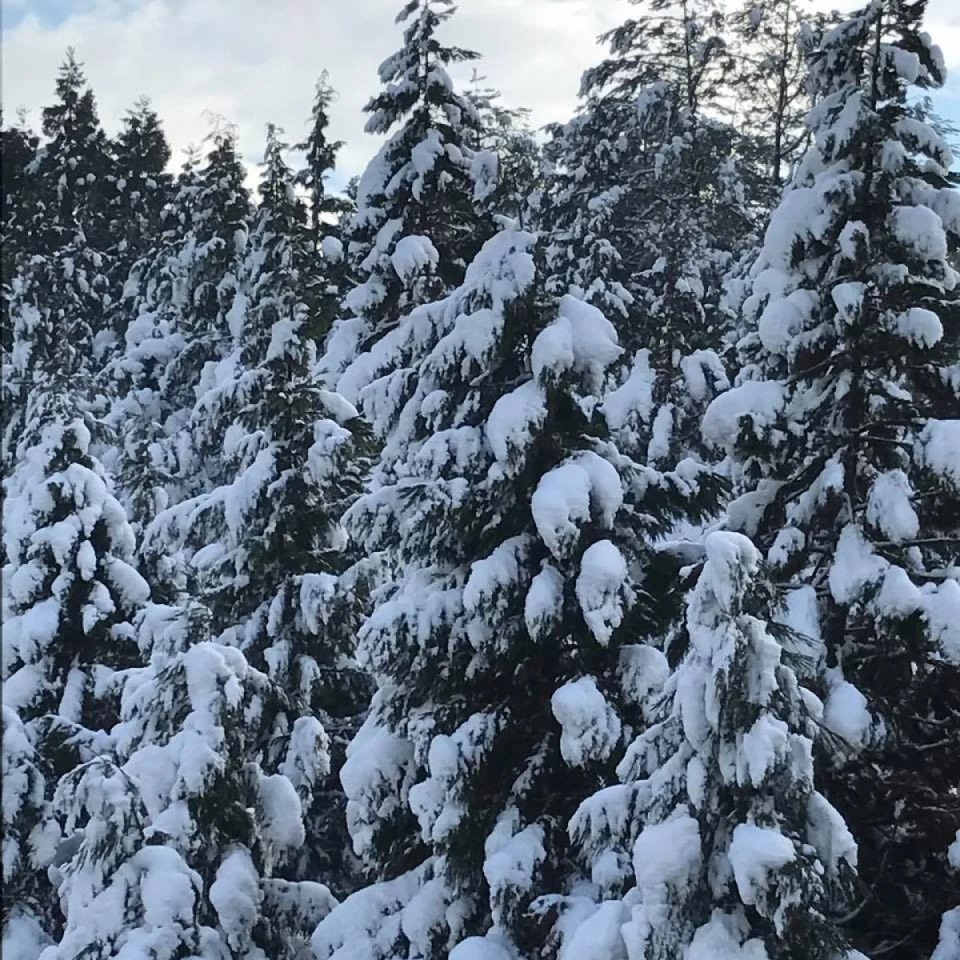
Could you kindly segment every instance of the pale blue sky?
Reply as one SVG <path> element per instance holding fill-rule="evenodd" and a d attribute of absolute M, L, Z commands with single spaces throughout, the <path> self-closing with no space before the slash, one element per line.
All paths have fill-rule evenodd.
<path fill-rule="evenodd" d="M 217 112 L 238 125 L 244 153 L 252 164 L 259 158 L 265 124 L 270 120 L 285 128 L 289 139 L 297 140 L 305 129 L 315 78 L 326 67 L 340 96 L 332 112 L 332 134 L 348 143 L 341 155 L 341 180 L 361 170 L 378 143 L 362 131 L 361 107 L 377 86 L 376 65 L 396 47 L 401 33 L 393 21 L 402 0 L 3 0 L 3 103 L 9 114 L 22 105 L 33 111 L 49 101 L 57 68 L 68 45 L 75 44 L 95 90 L 105 125 L 114 130 L 127 107 L 142 93 L 153 98 L 179 160 L 180 152 L 207 132 L 206 110 Z M 600 32 L 622 21 L 631 9 L 627 0 L 460 0 L 460 9 L 447 30 L 448 39 L 484 53 L 480 68 L 511 104 L 531 107 L 535 124 L 564 119 L 574 110 L 580 73 L 604 53 L 594 40 Z M 930 0 L 928 28 L 954 70 L 946 89 L 936 96 L 937 108 L 960 127 L 960 17 L 958 0 Z M 819 6 L 851 6 L 850 0 L 817 0 Z"/>

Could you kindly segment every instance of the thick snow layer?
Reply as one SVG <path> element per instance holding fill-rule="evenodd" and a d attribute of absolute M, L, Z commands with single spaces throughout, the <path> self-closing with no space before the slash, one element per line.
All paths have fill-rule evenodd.
<path fill-rule="evenodd" d="M 449 955 L 449 960 L 516 960 L 515 954 L 501 941 L 492 934 L 485 937 L 471 937 L 456 945 Z"/>
<path fill-rule="evenodd" d="M 912 307 L 906 311 L 896 316 L 895 323 L 895 329 L 902 337 L 921 347 L 930 348 L 939 343 L 943 336 L 943 325 L 938 315 L 932 311 L 924 308 Z"/>
<path fill-rule="evenodd" d="M 439 254 L 430 239 L 424 236 L 405 236 L 398 240 L 390 259 L 395 271 L 402 281 L 407 282 L 416 274 L 427 268 L 435 268 L 439 262 Z"/>
<path fill-rule="evenodd" d="M 749 417 L 755 434 L 773 425 L 783 409 L 785 398 L 784 386 L 774 381 L 744 382 L 713 399 L 708 407 L 702 421 L 702 435 L 705 441 L 731 453 L 739 437 L 743 419 Z"/>
<path fill-rule="evenodd" d="M 585 676 L 574 681 L 570 681 L 555 691 L 551 699 L 552 712 L 562 729 L 560 747 L 563 758 L 568 765 L 578 767 L 594 762 L 601 762 L 610 757 L 620 738 L 621 724 L 616 712 L 597 687 L 595 677 Z"/>
<path fill-rule="evenodd" d="M 910 502 L 913 494 L 909 479 L 903 471 L 896 469 L 879 474 L 872 484 L 867 499 L 866 520 L 891 540 L 898 543 L 917 537 L 920 528 L 919 519 Z"/>
<path fill-rule="evenodd" d="M 945 259 L 947 255 L 947 239 L 940 216 L 927 206 L 904 206 L 896 207 L 889 215 L 889 225 L 895 237 L 903 244 L 909 248 L 913 254 L 928 259 Z"/>
<path fill-rule="evenodd" d="M 598 391 L 602 385 L 604 375 L 610 364 L 622 354 L 615 328 L 598 309 L 570 295 L 565 295 L 560 302 L 557 318 L 536 337 L 531 350 L 531 363 L 534 376 L 539 379 L 558 376 L 569 370 L 582 374 L 590 390 Z"/>
<path fill-rule="evenodd" d="M 564 576 L 551 564 L 545 562 L 540 571 L 531 581 L 524 601 L 524 618 L 528 633 L 535 640 L 547 635 L 555 624 L 559 622 L 562 615 L 564 592 Z"/>
<path fill-rule="evenodd" d="M 881 579 L 888 566 L 887 561 L 876 555 L 858 527 L 849 523 L 840 534 L 828 578 L 829 587 L 834 600 L 841 605 L 851 605 L 859 598 L 866 587 L 876 583 Z"/>
<path fill-rule="evenodd" d="M 747 939 L 743 931 L 746 925 L 740 917 L 726 916 L 717 911 L 709 922 L 697 930 L 684 956 L 684 960 L 770 960 L 761 939 Z"/>
<path fill-rule="evenodd" d="M 517 453 L 527 449 L 534 435 L 546 418 L 546 399 L 540 386 L 533 381 L 528 381 L 497 400 L 487 419 L 484 430 L 494 456 L 499 463 L 508 464 Z"/>
<path fill-rule="evenodd" d="M 918 442 L 917 458 L 920 462 L 952 485 L 954 489 L 960 491 L 960 419 L 953 420 L 930 420 L 921 432 Z"/>
<path fill-rule="evenodd" d="M 942 919 L 939 934 L 939 942 L 930 960 L 960 960 L 960 905 L 946 912 Z"/>
<path fill-rule="evenodd" d="M 209 896 L 230 948 L 244 954 L 249 947 L 251 932 L 258 919 L 260 902 L 259 876 L 247 849 L 238 848 L 227 855 L 217 870 L 216 877 L 209 890 Z"/>
<path fill-rule="evenodd" d="M 854 746 L 862 746 L 871 726 L 871 721 L 866 698 L 855 686 L 842 678 L 835 667 L 828 675 L 830 686 L 824 706 L 823 722 L 826 727 L 839 735 Z"/>
<path fill-rule="evenodd" d="M 757 892 L 768 885 L 770 872 L 778 870 L 795 859 L 796 851 L 793 842 L 776 829 L 759 827 L 753 824 L 739 824 L 734 830 L 728 853 L 734 876 L 741 899 L 746 906 L 754 905 L 757 901 Z"/>
<path fill-rule="evenodd" d="M 600 644 L 607 645 L 615 629 L 621 624 L 623 616 L 623 592 L 628 573 L 626 561 L 617 547 L 610 540 L 601 540 L 592 544 L 584 551 L 576 584 L 576 594 L 585 620 L 593 635 Z"/>
<path fill-rule="evenodd" d="M 585 451 L 576 457 L 570 459 L 542 476 L 531 499 L 531 506 L 534 522 L 543 542 L 554 556 L 561 560 L 578 543 L 581 527 L 595 517 L 608 530 L 623 502 L 624 494 L 618 473 L 611 463 L 591 451 Z"/>

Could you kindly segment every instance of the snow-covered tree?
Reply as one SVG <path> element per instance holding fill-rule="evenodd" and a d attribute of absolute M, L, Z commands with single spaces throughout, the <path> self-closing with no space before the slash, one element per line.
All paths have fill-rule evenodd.
<path fill-rule="evenodd" d="M 347 587 L 337 582 L 356 559 L 346 550 L 339 517 L 360 491 L 369 469 L 369 430 L 349 403 L 318 386 L 312 372 L 317 359 L 314 332 L 323 321 L 324 305 L 310 302 L 316 274 L 323 269 L 276 130 L 270 127 L 258 205 L 233 313 L 239 316 L 235 350 L 220 363 L 213 387 L 198 398 L 190 427 L 194 447 L 207 459 L 221 458 L 222 484 L 160 512 L 147 528 L 144 554 L 152 561 L 183 549 L 192 559 L 190 570 L 193 588 L 211 609 L 213 633 L 241 648 L 250 661 L 290 695 L 294 711 L 320 719 L 333 736 L 342 736 L 366 706 L 369 687 L 352 654 L 362 607 L 363 585 L 354 578 Z M 317 787 L 309 811 L 314 845 L 302 860 L 327 874 L 345 843 L 337 839 L 335 825 L 343 813 L 332 783 Z"/>
<path fill-rule="evenodd" d="M 487 79 L 474 69 L 469 90 L 464 94 L 476 111 L 478 122 L 475 130 L 471 131 L 471 146 L 478 151 L 487 151 L 497 157 L 497 187 L 485 197 L 482 206 L 487 210 L 516 219 L 521 227 L 530 229 L 532 216 L 531 201 L 539 185 L 541 170 L 540 148 L 528 122 L 530 110 L 524 108 L 514 109 L 506 107 L 501 101 L 501 91 L 481 85 Z"/>
<path fill-rule="evenodd" d="M 74 857 L 61 888 L 62 896 L 83 898 L 92 892 L 115 904 L 124 898 L 146 919 L 144 925 L 120 917 L 112 922 L 133 939 L 154 937 L 174 957 L 179 943 L 199 942 L 191 954 L 210 960 L 271 957 L 280 960 L 303 960 L 310 932 L 334 902 L 327 888 L 316 882 L 290 883 L 277 877 L 287 861 L 298 856 L 306 841 L 303 814 L 314 784 L 329 772 L 329 741 L 319 721 L 305 715 L 292 721 L 286 690 L 252 667 L 237 648 L 195 638 L 204 635 L 202 608 L 149 606 L 140 622 L 139 640 L 150 657 L 149 666 L 130 673 L 124 688 L 121 721 L 112 736 L 123 767 L 91 777 L 84 789 L 99 809 L 92 809 L 79 859 Z M 112 835 L 118 869 L 104 872 L 102 848 L 88 866 L 82 860 L 85 847 L 106 847 L 105 831 Z M 151 880 L 171 883 L 172 897 L 152 901 L 158 892 Z M 64 790 L 63 800 L 77 806 L 84 792 Z M 124 830 L 115 829 L 120 811 L 130 822 Z M 113 796 L 102 796 L 102 784 L 113 785 Z M 71 930 L 68 898 L 68 937 Z"/>
<path fill-rule="evenodd" d="M 569 292 L 603 308 L 617 324 L 626 350 L 625 364 L 615 375 L 622 415 L 612 425 L 623 448 L 654 463 L 674 464 L 691 452 L 701 456 L 698 423 L 705 404 L 728 383 L 717 352 L 727 318 L 719 305 L 726 271 L 747 242 L 753 226 L 743 191 L 737 131 L 711 114 L 718 107 L 722 77 L 731 60 L 722 35 L 722 17 L 711 0 L 676 3 L 665 0 L 606 36 L 612 56 L 584 74 L 581 85 L 582 111 L 567 125 L 555 128 L 546 152 L 550 167 L 541 215 L 553 241 L 547 252 L 551 289 L 558 294 Z"/>
<path fill-rule="evenodd" d="M 24 725 L 15 710 L 4 704 L 2 710 L 3 839 L 2 844 L 3 883 L 2 916 L 2 948 L 5 955 L 34 960 L 49 941 L 56 925 L 50 914 L 50 892 L 44 870 L 52 860 L 61 835 L 59 825 L 51 814 L 45 776 L 37 761 L 36 751 Z"/>
<path fill-rule="evenodd" d="M 783 586 L 814 588 L 819 615 L 809 628 L 821 646 L 820 691 L 825 701 L 824 724 L 837 741 L 822 787 L 850 824 L 859 845 L 864 903 L 849 921 L 854 940 L 866 952 L 906 958 L 932 953 L 941 913 L 960 901 L 957 873 L 949 868 L 947 851 L 960 823 L 956 794 L 957 685 L 960 678 L 960 585 L 955 561 L 960 479 L 958 472 L 960 309 L 957 274 L 947 259 L 960 234 L 960 200 L 950 181 L 951 150 L 910 99 L 911 88 L 932 89 L 944 82 L 943 56 L 921 27 L 925 4 L 883 0 L 852 14 L 826 33 L 810 60 L 816 105 L 809 117 L 814 141 L 768 227 L 745 310 L 756 326 L 741 348 L 748 361 L 737 388 L 713 402 L 704 423 L 705 435 L 735 454 L 744 492 L 730 509 L 731 523 L 754 537 Z"/>
<path fill-rule="evenodd" d="M 349 898 L 320 925 L 313 941 L 318 957 L 444 957 L 467 937 L 485 935 L 485 945 L 513 942 L 519 950 L 539 951 L 543 931 L 526 910 L 537 894 L 563 886 L 569 870 L 565 824 L 579 803 L 611 772 L 625 726 L 637 722 L 645 662 L 666 669 L 662 655 L 635 643 L 656 621 L 646 592 L 650 537 L 667 529 L 700 475 L 693 464 L 683 478 L 636 467 L 605 440 L 595 401 L 607 369 L 621 355 L 614 327 L 594 308 L 570 296 L 555 305 L 542 293 L 535 236 L 508 226 L 486 244 L 468 268 L 464 284 L 444 300 L 417 308 L 374 346 L 371 367 L 389 371 L 364 389 L 362 406 L 387 443 L 370 489 L 347 513 L 349 528 L 368 554 L 386 553 L 389 576 L 375 594 L 375 609 L 360 632 L 360 654 L 380 684 L 368 718 L 350 747 L 342 775 L 355 851 L 364 858 L 375 882 Z"/>
<path fill-rule="evenodd" d="M 82 66 L 71 47 L 61 67 L 56 84 L 56 101 L 42 110 L 42 129 L 45 139 L 39 159 L 38 170 L 44 193 L 43 205 L 35 212 L 34 227 L 46 250 L 56 248 L 65 230 L 69 236 L 79 225 L 93 249 L 103 252 L 111 247 L 106 209 L 113 169 L 107 137 L 100 123 L 94 96 L 87 82 Z"/>
<path fill-rule="evenodd" d="M 591 887 L 568 896 L 545 898 L 537 907 L 556 912 L 560 957 L 589 956 L 598 960 L 741 957 L 831 960 L 839 956 L 845 937 L 838 920 L 848 906 L 857 846 L 838 813 L 814 787 L 813 749 L 823 705 L 800 687 L 789 658 L 804 654 L 804 647 L 791 644 L 790 632 L 771 620 L 777 605 L 772 584 L 765 578 L 757 549 L 741 534 L 714 531 L 705 540 L 706 559 L 687 602 L 688 651 L 667 682 L 649 726 L 633 739 L 617 769 L 622 784 L 603 788 L 581 806 L 570 823 L 571 837 L 590 870 Z"/>
<path fill-rule="evenodd" d="M 115 174 L 112 194 L 109 199 L 110 234 L 115 254 L 113 268 L 118 288 L 122 289 L 132 267 L 150 248 L 161 228 L 161 213 L 165 205 L 171 201 L 172 177 L 166 170 L 171 157 L 171 152 L 157 114 L 147 97 L 139 98 L 124 118 L 122 129 L 112 145 Z M 123 337 L 127 316 L 121 312 L 117 325 L 118 337 Z"/>
<path fill-rule="evenodd" d="M 441 44 L 436 31 L 455 11 L 453 0 L 408 0 L 398 16 L 398 22 L 407 24 L 401 49 L 381 63 L 379 73 L 384 89 L 366 105 L 366 131 L 375 134 L 393 133 L 367 167 L 357 186 L 356 212 L 345 228 L 348 262 L 357 282 L 343 300 L 346 314 L 333 331 L 320 369 L 334 386 L 342 369 L 399 322 L 406 311 L 447 294 L 462 281 L 466 266 L 493 229 L 475 206 L 496 186 L 496 157 L 471 148 L 470 136 L 479 119 L 469 99 L 455 92 L 447 67 L 477 58 L 477 53 Z M 355 400 L 358 387 L 353 384 L 339 384 L 349 400 Z"/>

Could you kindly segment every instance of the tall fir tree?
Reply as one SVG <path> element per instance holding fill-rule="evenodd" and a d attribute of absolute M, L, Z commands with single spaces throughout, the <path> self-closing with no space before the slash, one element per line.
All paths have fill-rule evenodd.
<path fill-rule="evenodd" d="M 660 960 L 682 956 L 700 960 L 730 956 L 832 960 L 844 954 L 845 934 L 839 918 L 852 906 L 851 885 L 858 850 L 837 811 L 814 788 L 813 748 L 821 709 L 800 686 L 789 661 L 803 654 L 788 628 L 774 621 L 779 603 L 773 584 L 765 576 L 757 549 L 741 534 L 713 531 L 705 540 L 705 559 L 688 596 L 686 622 L 687 651 L 650 713 L 652 722 L 631 742 L 616 771 L 624 783 L 600 790 L 580 807 L 570 822 L 571 836 L 590 870 L 593 898 L 580 893 L 544 900 L 559 914 L 558 931 L 563 956 Z"/>
<path fill-rule="evenodd" d="M 192 556 L 195 587 L 211 610 L 214 634 L 243 650 L 248 660 L 290 695 L 293 712 L 319 719 L 334 738 L 336 761 L 369 696 L 368 683 L 353 656 L 354 634 L 363 609 L 361 581 L 338 582 L 356 559 L 346 549 L 339 516 L 359 493 L 370 466 L 369 431 L 350 404 L 316 385 L 316 329 L 324 323 L 325 307 L 312 299 L 320 266 L 303 203 L 298 198 L 278 130 L 269 127 L 258 205 L 233 311 L 243 316 L 233 352 L 222 364 L 224 375 L 197 401 L 191 424 L 194 446 L 209 458 L 222 458 L 224 482 L 160 513 L 148 527 L 146 553 L 164 556 L 184 548 Z M 302 857 L 291 879 L 338 874 L 345 845 L 341 799 L 335 780 L 316 785 L 307 808 L 314 844 Z"/>
<path fill-rule="evenodd" d="M 860 849 L 862 902 L 848 922 L 853 941 L 867 953 L 902 958 L 931 955 L 941 914 L 960 899 L 948 852 L 960 822 L 960 806 L 950 784 L 956 782 L 957 690 L 960 667 L 957 621 L 960 586 L 956 574 L 958 384 L 958 275 L 947 260 L 960 232 L 960 206 L 950 173 L 952 153 L 911 99 L 911 89 L 932 90 L 944 82 L 943 56 L 921 27 L 926 3 L 884 0 L 853 13 L 825 35 L 809 61 L 817 105 L 808 117 L 814 142 L 770 222 L 745 309 L 756 325 L 741 347 L 748 360 L 740 386 L 714 402 L 703 424 L 706 435 L 735 453 L 745 493 L 731 506 L 731 523 L 755 536 L 783 588 L 814 592 L 818 616 L 808 629 L 820 643 L 819 691 L 825 700 L 823 724 L 835 740 L 823 770 L 823 789 L 851 825 Z"/>
<path fill-rule="evenodd" d="M 407 24 L 401 49 L 381 63 L 379 74 L 385 89 L 366 104 L 366 132 L 384 135 L 397 128 L 367 167 L 357 186 L 356 211 L 346 228 L 348 265 L 356 281 L 343 301 L 346 315 L 332 332 L 321 366 L 324 376 L 354 402 L 361 386 L 350 378 L 338 383 L 338 377 L 346 366 L 398 323 L 407 310 L 448 293 L 462 281 L 466 266 L 493 228 L 477 211 L 476 203 L 496 187 L 495 156 L 470 148 L 470 131 L 478 125 L 477 113 L 467 98 L 455 92 L 447 67 L 477 58 L 474 52 L 441 44 L 436 32 L 456 10 L 453 0 L 408 0 L 396 20 Z"/>
<path fill-rule="evenodd" d="M 645 663 L 666 666 L 661 653 L 636 642 L 659 621 L 647 590 L 654 565 L 647 544 L 692 505 L 685 500 L 700 474 L 662 475 L 635 465 L 605 439 L 595 400 L 607 369 L 620 355 L 615 329 L 596 309 L 568 296 L 555 307 L 541 289 L 535 236 L 508 226 L 486 244 L 451 297 L 416 309 L 374 346 L 373 367 L 389 371 L 365 392 L 365 409 L 387 441 L 370 489 L 346 515 L 359 547 L 371 555 L 386 552 L 388 576 L 360 633 L 360 652 L 379 683 L 369 717 L 351 745 L 342 775 L 354 845 L 375 881 L 346 900 L 319 927 L 313 941 L 317 957 L 514 957 L 506 948 L 540 956 L 545 922 L 527 909 L 538 893 L 563 887 L 570 870 L 565 824 L 579 802 L 603 782 L 620 748 L 623 728 L 639 721 Z M 667 610 L 676 597 L 656 598 Z"/>

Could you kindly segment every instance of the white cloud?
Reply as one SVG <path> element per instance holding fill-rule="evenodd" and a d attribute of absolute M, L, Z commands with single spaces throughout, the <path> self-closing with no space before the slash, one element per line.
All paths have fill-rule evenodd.
<path fill-rule="evenodd" d="M 208 129 L 203 113 L 210 109 L 237 124 L 246 156 L 258 157 L 267 121 L 276 122 L 292 141 L 304 133 L 316 78 L 325 67 L 340 97 L 332 110 L 331 135 L 347 142 L 340 159 L 346 176 L 360 171 L 376 147 L 376 140 L 363 132 L 362 106 L 378 88 L 377 66 L 401 44 L 401 28 L 393 22 L 401 0 L 144 0 L 132 9 L 120 0 L 94 0 L 56 26 L 45 25 L 31 12 L 4 35 L 4 102 L 11 111 L 20 104 L 34 110 L 50 101 L 56 72 L 67 46 L 75 45 L 95 91 L 104 125 L 115 130 L 128 106 L 140 93 L 152 97 L 176 152 L 201 139 Z M 531 107 L 536 124 L 567 117 L 574 108 L 580 73 L 600 56 L 595 37 L 621 20 L 629 6 L 622 0 L 600 3 L 589 0 L 465 0 L 444 31 L 445 40 L 483 53 L 480 71 L 502 90 L 507 104 Z"/>
<path fill-rule="evenodd" d="M 55 26 L 43 23 L 36 15 L 36 1 L 13 0 L 26 14 L 4 33 L 3 100 L 10 112 L 21 104 L 34 111 L 50 101 L 56 70 L 68 45 L 76 46 L 97 96 L 105 126 L 116 129 L 125 110 L 142 93 L 153 98 L 176 154 L 206 134 L 205 111 L 212 110 L 238 125 L 243 149 L 249 159 L 259 156 L 266 122 L 276 122 L 293 141 L 304 132 L 316 77 L 326 67 L 340 96 L 332 112 L 332 135 L 347 142 L 340 159 L 344 177 L 360 172 L 377 145 L 375 139 L 363 133 L 362 106 L 378 87 L 376 66 L 400 44 L 401 28 L 393 22 L 402 0 L 91 0 L 70 3 L 70 15 Z M 574 109 L 580 73 L 604 54 L 595 38 L 628 15 L 628 0 L 461 0 L 460 9 L 443 32 L 447 41 L 478 50 L 485 57 L 478 67 L 511 105 L 531 107 L 536 125 L 568 117 Z M 954 65 L 960 67 L 960 21 L 949 13 L 956 0 L 931 0 L 929 29 Z"/>

